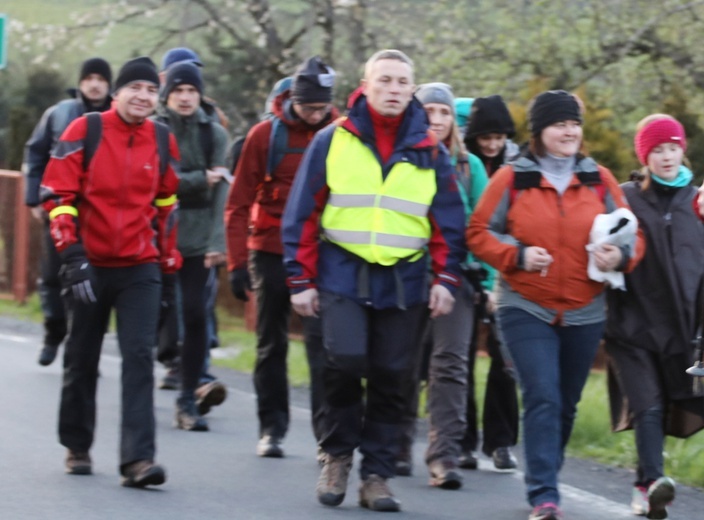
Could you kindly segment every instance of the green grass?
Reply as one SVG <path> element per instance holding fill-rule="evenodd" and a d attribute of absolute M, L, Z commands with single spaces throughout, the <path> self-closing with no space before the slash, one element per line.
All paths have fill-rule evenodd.
<path fill-rule="evenodd" d="M 601 372 L 592 372 L 583 393 L 573 434 L 567 451 L 570 456 L 594 460 L 609 465 L 630 468 L 634 467 L 636 456 L 633 432 L 614 433 L 610 431 L 609 413 L 605 374 Z M 254 334 L 245 330 L 242 318 L 232 316 L 223 310 L 218 310 L 221 343 L 228 357 L 212 360 L 216 365 L 247 373 L 252 373 L 256 357 L 256 340 Z M 678 481 L 704 489 L 704 434 L 700 433 L 686 440 L 670 438 L 666 440 L 666 473 Z M 290 345 L 288 363 L 290 383 L 295 386 L 307 386 L 309 378 L 304 345 L 301 341 L 291 340 Z M 0 315 L 25 320 L 41 322 L 42 316 L 38 298 L 35 293 L 23 307 L 9 300 L 0 300 Z M 489 365 L 489 358 L 477 357 L 475 373 L 478 414 L 482 413 L 485 386 Z M 425 416 L 425 391 L 420 396 L 419 410 L 420 416 Z"/>

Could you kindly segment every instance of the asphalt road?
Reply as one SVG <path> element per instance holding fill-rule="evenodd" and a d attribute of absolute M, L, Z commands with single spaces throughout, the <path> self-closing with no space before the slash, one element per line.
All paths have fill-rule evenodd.
<path fill-rule="evenodd" d="M 323 518 L 352 520 L 380 515 L 357 507 L 357 477 L 354 473 L 344 503 L 336 509 L 318 505 L 314 490 L 319 470 L 315 460 L 316 449 L 309 424 L 305 391 L 293 391 L 292 425 L 285 444 L 286 459 L 260 459 L 253 453 L 257 438 L 254 402 L 249 376 L 225 370 L 216 371 L 231 390 L 227 401 L 209 414 L 210 433 L 178 431 L 172 425 L 175 392 L 156 390 L 158 450 L 157 460 L 168 468 L 168 483 L 151 491 L 120 488 L 117 467 L 120 362 L 113 335 L 107 337 L 100 369 L 97 439 L 92 450 L 94 476 L 68 476 L 63 473 L 64 448 L 57 443 L 56 428 L 61 373 L 58 361 L 46 369 L 35 364 L 41 336 L 39 326 L 0 317 L 0 385 L 2 426 L 0 430 L 0 520 L 59 520 L 126 519 L 171 520 L 314 519 Z M 457 492 L 429 488 L 422 456 L 426 444 L 421 437 L 415 445 L 415 476 L 394 479 L 391 485 L 402 504 L 404 519 L 461 519 L 526 520 L 528 513 L 521 473 L 504 474 L 491 471 L 491 463 L 483 459 L 480 471 L 465 472 L 465 486 Z M 568 460 L 561 476 L 565 520 L 633 519 L 627 507 L 634 473 L 583 461 Z M 670 511 L 672 520 L 704 519 L 704 491 L 679 486 L 677 501 Z"/>

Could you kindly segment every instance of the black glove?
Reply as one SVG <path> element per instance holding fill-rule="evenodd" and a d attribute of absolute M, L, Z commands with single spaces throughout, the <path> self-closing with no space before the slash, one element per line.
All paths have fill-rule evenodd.
<path fill-rule="evenodd" d="M 86 257 L 82 245 L 78 244 L 73 244 L 61 252 L 60 256 L 63 264 L 60 270 L 60 275 L 62 279 L 64 288 L 63 294 L 70 292 L 75 300 L 87 304 L 95 303 L 97 299 L 93 290 L 90 279 L 91 273 L 91 267 Z"/>
<path fill-rule="evenodd" d="M 252 291 L 251 281 L 248 270 L 244 268 L 232 270 L 229 274 L 230 285 L 233 295 L 238 299 L 244 302 L 250 301 L 249 300 L 246 290 Z"/>

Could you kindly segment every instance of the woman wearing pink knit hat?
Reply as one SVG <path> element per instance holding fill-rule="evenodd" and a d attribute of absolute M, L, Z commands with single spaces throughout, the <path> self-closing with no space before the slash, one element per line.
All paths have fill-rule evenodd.
<path fill-rule="evenodd" d="M 692 202 L 697 190 L 691 185 L 692 173 L 683 163 L 687 145 L 684 127 L 673 118 L 662 113 L 647 117 L 638 124 L 634 142 L 636 154 L 644 169 L 621 187 L 645 235 L 647 247 L 642 261 L 632 272 L 625 275 L 626 291 L 609 290 L 606 335 L 606 349 L 609 356 L 609 391 L 613 431 L 634 429 L 638 460 L 637 477 L 633 491 L 631 506 L 633 513 L 652 519 L 668 519 L 667 507 L 675 497 L 675 482 L 664 474 L 663 448 L 665 435 L 687 437 L 704 428 L 704 397 L 694 394 L 692 380 L 685 372 L 693 360 L 693 341 L 701 320 L 701 297 L 704 278 L 704 226 L 696 214 Z"/>

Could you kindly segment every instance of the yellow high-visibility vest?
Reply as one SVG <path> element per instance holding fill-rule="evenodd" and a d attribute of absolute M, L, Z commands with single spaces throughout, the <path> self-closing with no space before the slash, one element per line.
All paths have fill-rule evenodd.
<path fill-rule="evenodd" d="M 327 178 L 330 194 L 321 220 L 324 239 L 333 243 L 371 263 L 390 266 L 403 259 L 415 261 L 424 255 L 423 249 L 431 237 L 431 228 L 428 216 L 430 206 L 437 190 L 435 169 L 421 168 L 409 162 L 401 161 L 395 164 L 384 180 L 381 166 L 371 150 L 358 138 L 343 128 L 336 128 L 326 160 Z"/>

